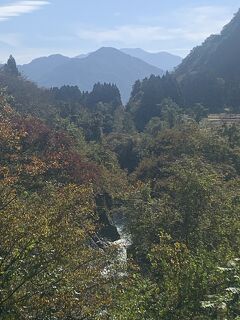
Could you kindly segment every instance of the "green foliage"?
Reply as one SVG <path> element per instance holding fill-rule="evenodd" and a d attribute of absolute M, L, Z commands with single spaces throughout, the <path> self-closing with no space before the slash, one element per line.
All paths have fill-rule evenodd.
<path fill-rule="evenodd" d="M 10 55 L 9 60 L 8 58 L 7 64 L 5 64 L 3 69 L 5 73 L 7 73 L 13 76 L 18 76 L 20 75 L 18 70 L 17 67 L 16 62 L 12 55 Z"/>
<path fill-rule="evenodd" d="M 0 284 L 1 288 L 0 301 L 0 315 L 1 319 L 25 319 L 37 318 L 46 319 L 52 318 L 57 319 L 78 319 L 85 316 L 89 317 L 101 311 L 101 306 L 108 302 L 106 283 L 106 279 L 102 276 L 101 272 L 106 262 L 106 255 L 94 249 L 88 244 L 94 234 L 94 211 L 93 192 L 91 187 L 71 185 L 61 188 L 57 188 L 49 184 L 38 194 L 27 195 L 27 192 L 18 196 L 13 188 L 9 190 L 1 184 L 1 255 Z"/>
<path fill-rule="evenodd" d="M 82 102 L 84 95 L 79 89 L 77 86 L 72 86 L 66 85 L 59 88 L 55 87 L 51 89 L 52 94 L 53 92 L 54 97 L 57 101 L 72 102 L 72 103 L 77 102 Z"/>
<path fill-rule="evenodd" d="M 116 85 L 104 83 L 105 84 L 96 83 L 98 84 L 95 84 L 92 91 L 87 97 L 86 101 L 86 105 L 91 108 L 93 108 L 100 102 L 104 104 L 111 104 L 113 108 L 115 108 L 122 105 L 121 98 L 119 90 Z"/>
<path fill-rule="evenodd" d="M 143 131 L 147 123 L 154 117 L 160 117 L 159 106 L 164 99 L 170 98 L 181 107 L 192 117 L 194 117 L 197 122 L 208 113 L 223 113 L 226 107 L 235 113 L 239 113 L 240 99 L 239 83 L 240 79 L 239 74 L 240 74 L 239 63 L 240 47 L 238 37 L 240 30 L 240 10 L 223 30 L 220 35 L 211 35 L 202 45 L 195 48 L 190 53 L 172 74 L 167 74 L 161 78 L 152 76 L 142 81 L 137 81 L 133 87 L 131 97 L 128 105 L 128 109 L 133 116 L 137 130 Z"/>
<path fill-rule="evenodd" d="M 176 81 L 171 75 L 167 73 L 164 77 L 158 77 L 152 76 L 148 79 L 145 79 L 141 82 L 137 82 L 133 89 L 131 98 L 127 107 L 127 109 L 133 117 L 136 127 L 139 131 L 143 131 L 147 123 L 154 117 L 162 117 L 169 122 L 170 127 L 173 125 L 172 120 L 167 117 L 166 109 L 168 104 L 170 109 L 178 109 L 176 102 L 180 105 L 182 104 L 181 95 Z M 162 105 L 161 104 L 163 100 L 170 98 L 170 100 Z M 170 112 L 168 116 L 170 116 Z"/>
<path fill-rule="evenodd" d="M 119 320 L 128 320 L 126 319 L 139 320 L 146 319 L 150 320 L 159 319 L 159 315 L 158 310 L 160 302 L 159 300 L 159 288 L 152 282 L 148 279 L 143 279 L 138 273 L 134 273 L 126 280 L 121 282 L 119 287 L 116 291 L 114 295 L 113 306 L 109 311 L 110 319 Z"/>
<path fill-rule="evenodd" d="M 116 155 L 118 159 L 120 165 L 122 169 L 126 169 L 130 172 L 132 172 L 136 167 L 138 163 L 139 159 L 139 153 L 138 146 L 140 141 L 140 137 L 138 134 L 132 135 L 132 136 L 125 133 L 115 133 L 117 134 L 112 134 L 107 137 L 104 141 L 104 145 L 108 146 Z"/>
<path fill-rule="evenodd" d="M 187 113 L 198 123 L 203 119 L 207 117 L 208 111 L 208 109 L 201 104 L 200 103 L 196 103 L 187 110 Z"/>
<path fill-rule="evenodd" d="M 154 298 L 159 300 L 156 319 L 212 319 L 209 314 L 204 313 L 200 302 L 206 295 L 210 295 L 221 282 L 221 277 L 216 270 L 216 265 L 220 262 L 227 261 L 239 253 L 239 220 L 239 191 L 239 175 L 237 138 L 235 145 L 231 136 L 237 136 L 237 130 L 229 128 L 222 131 L 204 131 L 195 124 L 185 125 L 181 127 L 164 130 L 154 136 L 145 146 L 144 157 L 139 166 L 132 176 L 136 181 L 140 179 L 145 183 L 132 194 L 127 204 L 128 225 L 132 238 L 130 253 L 134 260 L 138 262 L 144 278 L 149 277 L 159 289 L 159 293 Z"/>
<path fill-rule="evenodd" d="M 64 119 L 54 122 L 54 129 L 47 126 L 43 121 L 29 116 L 24 118 L 14 111 L 8 103 L 8 98 L 2 93 L 0 100 L 0 151 L 1 155 L 0 168 L 0 214 L 1 218 L 0 275 L 0 318 L 5 319 L 73 319 L 97 317 L 111 302 L 110 290 L 114 279 L 114 275 L 106 277 L 103 272 L 113 258 L 115 249 L 106 246 L 104 251 L 99 248 L 97 235 L 101 227 L 95 202 L 97 193 L 105 190 L 102 181 L 110 179 L 97 165 L 92 166 L 86 158 L 88 149 L 78 154 L 79 145 L 84 146 L 84 141 L 78 128 Z M 92 180 L 96 173 L 100 180 Z"/>
<path fill-rule="evenodd" d="M 210 314 L 213 319 L 218 318 L 218 319 L 239 320 L 240 308 L 240 277 L 239 258 L 233 260 L 228 263 L 227 267 L 219 267 L 218 271 L 221 275 L 221 282 L 219 283 L 219 287 L 217 291 L 214 295 L 209 295 L 207 301 L 202 301 L 202 307 Z"/>
<path fill-rule="evenodd" d="M 78 87 L 68 86 L 46 90 L 40 89 L 12 72 L 1 70 L 0 83 L 5 88 L 0 94 L 0 319 L 84 319 L 209 320 L 222 319 L 237 320 L 239 315 L 239 265 L 238 261 L 240 242 L 240 131 L 237 125 L 208 130 L 197 124 L 211 110 L 222 110 L 225 100 L 223 93 L 228 85 L 223 78 L 212 73 L 194 74 L 175 80 L 180 71 L 173 74 L 137 81 L 133 87 L 132 97 L 126 109 L 122 107 L 119 91 L 114 84 L 96 84 L 91 92 L 81 92 Z M 120 236 L 112 222 L 112 216 L 119 223 L 115 216 L 124 215 L 125 227 L 119 229 L 121 234 L 126 231 L 132 237 L 123 273 L 116 253 L 125 248 L 106 242 L 106 234 L 114 233 L 114 240 Z M 204 94 L 207 86 L 209 95 L 204 95 L 205 102 L 195 98 Z M 227 36 L 235 24 L 222 33 Z M 218 38 L 213 38 L 206 42 L 207 47 Z M 183 104 L 185 93 L 188 97 L 187 104 Z"/>

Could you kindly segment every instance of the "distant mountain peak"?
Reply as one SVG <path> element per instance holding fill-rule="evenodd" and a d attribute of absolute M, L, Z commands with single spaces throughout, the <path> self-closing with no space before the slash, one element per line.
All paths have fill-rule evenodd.
<path fill-rule="evenodd" d="M 136 57 L 146 62 L 163 70 L 167 71 L 171 71 L 175 68 L 181 63 L 182 59 L 181 57 L 172 54 L 167 52 L 160 52 L 152 53 L 140 48 L 122 48 L 121 51 L 134 57 Z"/>
<path fill-rule="evenodd" d="M 57 60 L 61 60 L 66 59 L 64 60 L 68 59 L 66 60 L 70 59 L 70 58 L 61 54 L 52 54 L 48 56 L 45 56 L 33 59 L 30 63 L 39 62 L 39 61 L 48 60 L 48 61 L 52 60 L 56 61 Z"/>
<path fill-rule="evenodd" d="M 114 52 L 119 52 L 119 50 L 113 47 L 108 47 L 102 46 L 104 47 L 101 47 L 97 50 L 94 52 L 111 52 L 109 51 Z"/>
<path fill-rule="evenodd" d="M 90 91 L 95 83 L 99 82 L 102 83 L 112 83 L 117 85 L 121 93 L 123 102 L 125 102 L 129 99 L 132 88 L 136 80 L 142 79 L 151 75 L 162 76 L 164 71 L 140 59 L 127 54 L 113 47 L 102 47 L 96 51 L 84 56 L 80 55 L 80 57 L 70 58 L 59 55 L 52 55 L 48 57 L 44 57 L 33 61 L 28 65 L 20 66 L 19 70 L 30 79 L 36 82 L 41 86 L 50 87 L 54 86 L 59 87 L 65 85 L 77 85 L 83 91 Z"/>
<path fill-rule="evenodd" d="M 126 55 L 126 54 L 119 50 L 113 47 L 102 47 L 97 50 L 89 54 L 89 56 L 97 56 L 102 55 L 107 56 L 105 55 L 110 56 L 114 56 L 112 55 L 117 56 L 115 55 L 119 56 L 123 56 Z"/>

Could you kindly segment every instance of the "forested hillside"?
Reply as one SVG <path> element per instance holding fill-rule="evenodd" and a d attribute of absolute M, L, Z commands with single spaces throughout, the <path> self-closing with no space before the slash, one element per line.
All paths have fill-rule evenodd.
<path fill-rule="evenodd" d="M 170 98 L 182 108 L 186 110 L 195 108 L 196 104 L 198 105 L 197 110 L 202 105 L 200 109 L 204 109 L 209 113 L 220 113 L 227 109 L 235 113 L 240 113 L 240 92 L 239 88 L 240 84 L 240 72 L 239 68 L 240 46 L 239 42 L 240 22 L 240 10 L 228 25 L 226 25 L 220 34 L 210 36 L 202 45 L 195 48 L 192 51 L 183 61 L 174 72 L 162 78 L 153 76 L 135 84 L 128 107 L 132 114 L 139 129 L 142 129 L 149 119 L 154 116 L 159 115 L 159 106 L 164 98 Z M 147 114 L 147 119 L 141 116 L 140 117 L 145 122 L 142 124 L 138 124 L 138 120 L 139 114 Z"/>
<path fill-rule="evenodd" d="M 0 229 L 0 318 L 6 320 L 47 319 L 179 320 L 214 320 L 219 319 L 238 320 L 240 312 L 239 290 L 240 206 L 240 127 L 236 125 L 208 129 L 199 122 L 209 112 L 201 104 L 185 105 L 179 81 L 173 75 L 167 74 L 163 77 L 153 77 L 135 83 L 127 109 L 123 107 L 117 85 L 96 83 L 91 92 L 81 92 L 77 86 L 65 86 L 49 89 L 40 89 L 19 74 L 14 58 L 10 58 L 0 72 L 0 208 L 1 220 Z M 122 244 L 120 238 L 123 234 L 129 241 Z"/>

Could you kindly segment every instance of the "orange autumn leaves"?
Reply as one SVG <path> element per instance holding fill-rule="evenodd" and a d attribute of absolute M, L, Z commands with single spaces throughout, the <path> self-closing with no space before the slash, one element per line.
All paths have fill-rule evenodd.
<path fill-rule="evenodd" d="M 73 141 L 64 132 L 55 130 L 49 127 L 39 119 L 21 116 L 12 109 L 0 93 L 0 245 L 0 319 L 45 319 L 49 318 L 60 319 L 87 318 L 100 312 L 106 305 L 110 303 L 109 286 L 101 272 L 109 261 L 110 257 L 107 250 L 96 250 L 93 244 L 98 227 L 97 222 L 98 218 L 95 205 L 95 194 L 92 186 L 99 181 L 100 173 L 98 167 L 88 161 L 75 151 Z"/>
<path fill-rule="evenodd" d="M 97 181 L 99 174 L 97 166 L 82 158 L 74 149 L 73 142 L 64 132 L 58 131 L 48 127 L 43 121 L 32 117 L 23 117 L 17 114 L 2 98 L 0 105 L 1 112 L 0 117 L 0 170 L 1 178 L 12 180 L 20 179 L 26 180 L 38 177 L 50 178 L 62 183 L 69 182 L 73 182 L 78 184 L 87 183 L 92 183 Z"/>

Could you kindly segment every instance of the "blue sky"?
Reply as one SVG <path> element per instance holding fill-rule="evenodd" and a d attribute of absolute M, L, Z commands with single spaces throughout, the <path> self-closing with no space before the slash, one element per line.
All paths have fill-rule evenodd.
<path fill-rule="evenodd" d="M 9 54 L 13 54 L 19 63 L 25 63 L 36 57 L 57 53 L 73 56 L 95 50 L 102 46 L 113 46 L 117 48 L 130 47 L 140 47 L 152 52 L 165 51 L 184 56 L 195 46 L 199 44 L 210 34 L 220 32 L 221 28 L 229 21 L 240 6 L 239 1 L 231 0 L 99 0 L 50 0 L 42 1 L 34 0 L 30 1 L 6 0 L 0 0 L 0 63 L 6 60 Z"/>

